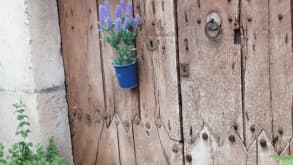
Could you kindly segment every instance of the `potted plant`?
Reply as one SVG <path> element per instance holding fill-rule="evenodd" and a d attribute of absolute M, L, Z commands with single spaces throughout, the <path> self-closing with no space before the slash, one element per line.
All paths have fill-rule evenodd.
<path fill-rule="evenodd" d="M 105 0 L 103 4 L 99 5 L 99 22 L 100 30 L 103 35 L 103 40 L 112 47 L 116 51 L 116 55 L 112 61 L 119 84 L 121 88 L 125 89 L 129 89 L 137 87 L 137 62 L 135 52 L 135 40 L 137 31 L 137 27 L 140 19 L 140 15 L 136 15 L 133 19 L 133 8 L 131 3 L 126 4 L 124 0 L 120 0 L 116 7 L 115 14 L 115 18 L 112 20 L 110 7 L 109 0 Z"/>

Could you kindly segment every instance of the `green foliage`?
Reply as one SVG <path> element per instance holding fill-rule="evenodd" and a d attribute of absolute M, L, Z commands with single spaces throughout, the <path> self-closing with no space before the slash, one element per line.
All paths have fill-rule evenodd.
<path fill-rule="evenodd" d="M 115 163 L 112 159 L 109 163 L 109 165 L 115 165 Z"/>
<path fill-rule="evenodd" d="M 16 110 L 17 115 L 16 119 L 18 120 L 18 126 L 16 130 L 16 136 L 20 137 L 21 139 L 19 142 L 15 143 L 12 147 L 8 149 L 8 154 L 5 156 L 4 144 L 0 144 L 0 165 L 66 165 L 59 153 L 52 137 L 49 141 L 49 144 L 45 150 L 41 145 L 35 145 L 31 142 L 27 140 L 31 131 L 29 130 L 30 125 L 29 118 L 24 114 L 26 107 L 21 101 L 18 103 L 13 105 Z"/>
<path fill-rule="evenodd" d="M 135 50 L 134 43 L 136 36 L 136 32 L 133 32 L 127 29 L 123 29 L 119 32 L 115 32 L 112 27 L 107 29 L 105 29 L 104 32 L 103 40 L 116 50 L 117 54 L 118 54 L 113 60 L 113 64 L 119 66 L 133 63 L 134 62 L 136 58 L 133 53 Z"/>
<path fill-rule="evenodd" d="M 293 165 L 293 156 L 273 156 L 274 161 L 275 160 L 278 160 L 282 162 L 282 165 Z"/>

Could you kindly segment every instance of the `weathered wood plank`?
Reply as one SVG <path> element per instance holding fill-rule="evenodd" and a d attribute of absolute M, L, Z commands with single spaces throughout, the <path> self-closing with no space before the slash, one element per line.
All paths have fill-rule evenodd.
<path fill-rule="evenodd" d="M 256 139 L 250 146 L 247 151 L 246 162 L 247 165 L 257 165 L 257 144 Z"/>
<path fill-rule="evenodd" d="M 134 146 L 132 126 L 132 122 L 135 116 L 138 115 L 138 95 L 136 89 L 128 90 L 123 90 L 119 87 L 117 79 L 115 75 L 114 69 L 112 65 L 112 60 L 114 56 L 115 58 L 116 52 L 110 46 L 102 42 L 101 45 L 101 51 L 103 59 L 104 82 L 105 86 L 106 111 L 108 115 L 109 114 L 116 115 L 120 124 L 117 125 L 118 131 L 118 135 L 117 135 L 119 143 L 119 153 L 121 164 L 135 164 L 135 150 Z M 119 2 L 119 0 L 110 0 L 110 5 L 113 16 L 116 6 Z M 104 0 L 99 0 L 99 4 L 104 3 Z M 116 128 L 111 131 L 116 132 Z M 110 140 L 109 138 L 104 140 Z"/>
<path fill-rule="evenodd" d="M 243 102 L 245 109 L 245 116 L 244 114 L 246 133 L 246 142 L 247 146 L 250 146 L 262 129 L 266 131 L 270 140 L 272 140 L 272 115 L 270 105 L 270 100 L 269 61 L 269 10 L 268 5 L 269 5 L 267 0 L 261 0 L 257 1 L 242 1 L 241 8 L 241 25 L 243 28 L 244 37 L 243 42 L 243 58 L 244 94 L 244 98 Z"/>
<path fill-rule="evenodd" d="M 180 164 L 183 162 L 179 157 L 173 160 L 174 157 L 177 157 L 178 153 L 170 152 L 171 150 L 170 146 L 177 145 L 179 140 L 181 140 L 179 112 L 178 86 L 177 73 L 176 48 L 175 23 L 174 14 L 174 5 L 173 1 L 157 0 L 143 1 L 145 0 L 134 1 L 135 13 L 138 12 L 142 18 L 138 33 L 137 44 L 137 48 L 139 67 L 139 87 L 140 109 L 140 114 L 136 120 L 138 124 L 134 124 L 134 136 L 136 149 L 137 163 L 140 164 Z M 165 131 L 160 131 L 161 129 L 165 129 Z"/>
<path fill-rule="evenodd" d="M 87 164 L 92 165 L 96 163 L 96 158 L 97 148 L 99 141 L 100 134 L 102 130 L 102 123 L 100 114 L 105 110 L 104 105 L 103 79 L 101 69 L 101 62 L 99 50 L 97 27 L 96 3 L 95 0 L 72 1 L 58 0 L 62 39 L 62 50 L 65 67 L 67 91 L 67 95 L 71 128 L 73 148 L 74 160 L 76 164 Z"/>
<path fill-rule="evenodd" d="M 270 73 L 271 95 L 271 105 L 273 116 L 273 138 L 274 136 L 273 144 L 278 152 L 282 152 L 282 151 L 289 141 L 292 136 L 292 118 L 293 90 L 293 76 L 292 43 L 292 30 L 291 13 L 291 9 L 290 0 L 285 0 L 281 1 L 277 0 L 270 0 L 269 9 L 270 7 Z"/>
<path fill-rule="evenodd" d="M 101 135 L 101 136 L 99 139 L 99 144 L 100 145 L 96 146 L 98 150 L 97 153 L 96 161 L 95 165 L 109 165 L 109 164 L 111 161 L 118 165 L 120 165 L 121 164 L 119 154 L 118 132 L 117 123 L 118 125 L 118 120 L 114 118 L 114 120 L 115 121 L 111 122 L 110 126 L 107 126 L 105 122 L 103 125 L 103 129 Z M 88 147 L 89 146 L 92 144 L 88 143 Z"/>
<path fill-rule="evenodd" d="M 179 58 L 180 64 L 187 65 L 189 72 L 189 76 L 181 75 L 182 104 L 184 133 L 184 142 L 192 141 L 197 135 L 205 124 L 212 132 L 217 143 L 226 147 L 230 146 L 231 150 L 241 150 L 240 145 L 233 145 L 227 141 L 223 144 L 224 140 L 235 132 L 243 140 L 243 125 L 242 116 L 241 93 L 241 61 L 240 46 L 238 42 L 239 35 L 233 33 L 239 31 L 239 12 L 238 8 L 239 4 L 239 0 L 225 1 L 211 1 L 213 0 L 198 1 L 180 0 L 177 7 L 179 31 L 178 33 L 179 47 Z M 218 40 L 209 40 L 205 34 L 205 28 L 206 16 L 212 11 L 217 11 L 222 19 L 222 31 Z M 198 147 L 187 143 L 186 142 L 185 147 L 186 154 L 190 154 L 194 147 Z M 221 160 L 222 163 L 229 160 Z"/>
<path fill-rule="evenodd" d="M 118 124 L 117 126 L 118 134 L 119 150 L 121 165 L 136 165 L 135 144 L 134 145 L 133 132 L 133 123 L 132 125 L 133 120 L 126 120 L 122 121 L 119 116 L 117 116 Z"/>

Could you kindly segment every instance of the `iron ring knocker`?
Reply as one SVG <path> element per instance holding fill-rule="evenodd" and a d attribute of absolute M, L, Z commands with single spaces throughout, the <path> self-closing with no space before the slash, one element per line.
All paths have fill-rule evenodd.
<path fill-rule="evenodd" d="M 219 15 L 215 12 L 212 12 L 208 14 L 206 23 L 205 28 L 205 33 L 207 37 L 211 40 L 216 40 L 220 34 L 221 32 L 221 19 Z"/>

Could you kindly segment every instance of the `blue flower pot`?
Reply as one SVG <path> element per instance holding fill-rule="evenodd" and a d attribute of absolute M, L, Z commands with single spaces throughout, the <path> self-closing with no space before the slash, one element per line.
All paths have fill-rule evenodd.
<path fill-rule="evenodd" d="M 118 81 L 121 88 L 126 89 L 131 89 L 137 87 L 137 64 L 136 60 L 131 64 L 120 66 L 118 66 L 114 65 L 115 70 Z"/>

